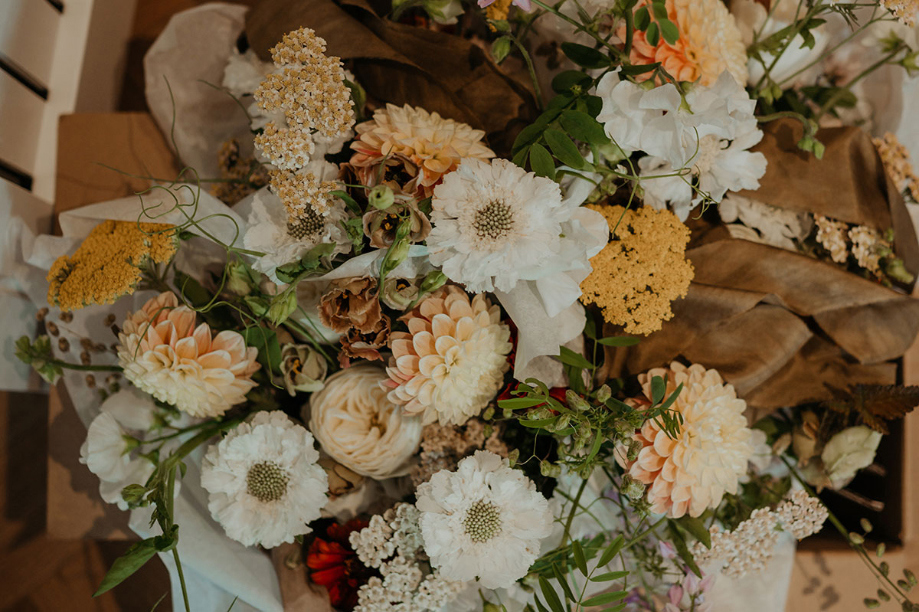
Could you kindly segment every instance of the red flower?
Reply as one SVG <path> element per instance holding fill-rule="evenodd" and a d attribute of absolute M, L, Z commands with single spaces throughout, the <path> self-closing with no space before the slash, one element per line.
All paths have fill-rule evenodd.
<path fill-rule="evenodd" d="M 325 587 L 329 593 L 332 606 L 336 609 L 350 611 L 358 604 L 358 590 L 375 572 L 361 563 L 349 542 L 350 533 L 367 527 L 368 522 L 354 519 L 343 525 L 334 522 L 328 526 L 323 533 L 318 533 L 308 549 L 306 562 L 310 572 L 310 579 L 314 583 Z"/>

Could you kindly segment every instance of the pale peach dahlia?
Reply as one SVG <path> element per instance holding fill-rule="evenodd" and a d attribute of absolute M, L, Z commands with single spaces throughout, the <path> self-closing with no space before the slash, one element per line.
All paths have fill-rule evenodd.
<path fill-rule="evenodd" d="M 708 370 L 697 364 L 687 367 L 674 361 L 669 368 L 653 369 L 639 377 L 646 397 L 651 398 L 651 380 L 653 376 L 667 377 L 667 397 L 682 383 L 684 388 L 671 408 L 682 415 L 683 423 L 676 438 L 672 440 L 659 426 L 657 420 L 648 420 L 634 438 L 643 445 L 635 461 L 627 461 L 624 448 L 617 449 L 616 458 L 632 477 L 648 486 L 647 497 L 653 512 L 678 518 L 686 514 L 697 518 L 708 508 L 716 508 L 725 493 L 737 493 L 739 478 L 747 472 L 748 462 L 754 451 L 751 431 L 744 416 L 745 402 L 737 397 L 733 385 L 725 384 L 716 370 Z M 647 404 L 646 399 L 637 402 Z"/>
<path fill-rule="evenodd" d="M 506 356 L 511 350 L 509 327 L 500 322 L 500 309 L 480 294 L 472 298 L 457 286 L 449 286 L 421 302 L 419 306 L 401 318 L 408 326 L 409 332 L 394 332 L 391 337 L 392 358 L 387 369 L 390 401 L 403 406 L 407 414 L 423 414 L 425 424 L 438 420 L 443 425 L 461 425 L 484 409 L 502 387 L 505 373 L 509 366 Z"/>
<path fill-rule="evenodd" d="M 213 417 L 223 415 L 231 406 L 245 401 L 245 396 L 256 384 L 250 377 L 259 367 L 256 361 L 258 349 L 247 346 L 242 336 L 235 331 L 223 331 L 214 336 L 206 322 L 196 326 L 196 313 L 185 306 L 179 306 L 175 295 L 168 291 L 148 301 L 140 310 L 129 315 L 119 336 L 120 344 L 118 356 L 126 378 L 143 391 L 196 417 Z"/>
<path fill-rule="evenodd" d="M 695 81 L 700 78 L 703 86 L 713 85 L 723 71 L 728 70 L 739 84 L 747 83 L 747 55 L 740 31 L 733 16 L 721 0 L 665 0 L 669 18 L 679 29 L 679 38 L 672 46 L 661 37 L 656 45 L 649 44 L 645 32 L 635 31 L 630 56 L 631 63 L 642 65 L 660 62 L 666 71 L 679 81 Z M 645 0 L 636 5 L 636 9 L 651 4 Z M 619 36 L 624 39 L 625 26 L 621 26 Z"/>
<path fill-rule="evenodd" d="M 388 103 L 386 108 L 376 110 L 372 119 L 355 126 L 359 138 L 350 145 L 355 152 L 350 162 L 357 170 L 364 185 L 375 184 L 378 166 L 384 163 L 388 166 L 401 166 L 410 178 L 408 182 L 401 185 L 404 190 L 428 197 L 432 195 L 434 186 L 439 183 L 443 175 L 454 170 L 464 158 L 474 158 L 486 160 L 494 157 L 494 153 L 480 141 L 486 134 L 464 123 L 441 117 L 438 113 L 407 105 L 400 107 Z"/>

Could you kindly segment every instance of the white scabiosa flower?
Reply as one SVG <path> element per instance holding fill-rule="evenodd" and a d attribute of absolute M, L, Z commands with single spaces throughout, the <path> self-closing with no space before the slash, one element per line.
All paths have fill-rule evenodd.
<path fill-rule="evenodd" d="M 478 578 L 482 587 L 492 589 L 508 587 L 524 576 L 539 554 L 540 540 L 551 533 L 553 518 L 548 502 L 522 472 L 510 468 L 507 460 L 487 451 L 477 451 L 474 456 L 463 459 L 455 472 L 440 471 L 418 489 L 416 506 L 421 512 L 420 523 L 424 546 L 433 566 L 447 579 L 459 581 L 470 581 Z"/>
<path fill-rule="evenodd" d="M 229 537 L 247 546 L 258 545 L 269 548 L 294 541 L 294 537 L 312 531 L 307 524 L 320 517 L 320 511 L 327 501 L 328 484 L 327 475 L 317 463 L 319 455 L 310 432 L 293 422 L 282 411 L 258 412 L 250 421 L 241 424 L 217 444 L 210 447 L 202 463 L 201 484 L 209 493 L 208 507 L 214 519 L 222 525 Z"/>
<path fill-rule="evenodd" d="M 432 230 L 427 239 L 431 263 L 442 268 L 445 275 L 475 293 L 498 290 L 509 291 L 521 280 L 537 280 L 559 272 L 553 260 L 562 252 L 570 235 L 564 228 L 571 220 L 577 207 L 563 203 L 560 188 L 554 181 L 529 173 L 507 160 L 497 159 L 490 162 L 467 158 L 435 188 L 432 203 Z M 582 247 L 582 257 L 586 265 L 588 256 Z"/>

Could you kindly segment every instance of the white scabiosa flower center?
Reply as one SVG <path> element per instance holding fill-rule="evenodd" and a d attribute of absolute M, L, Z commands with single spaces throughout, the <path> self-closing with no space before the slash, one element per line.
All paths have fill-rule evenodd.
<path fill-rule="evenodd" d="M 473 224 L 475 230 L 478 236 L 483 239 L 487 239 L 496 240 L 505 236 L 509 233 L 514 224 L 514 217 L 512 209 L 503 200 L 499 199 L 490 202 L 476 212 Z"/>
<path fill-rule="evenodd" d="M 463 524 L 466 532 L 474 543 L 482 543 L 486 542 L 499 534 L 501 530 L 502 524 L 499 509 L 494 503 L 488 501 L 480 500 L 472 505 L 467 511 Z"/>
<path fill-rule="evenodd" d="M 299 240 L 309 239 L 319 235 L 324 225 L 323 218 L 310 206 L 308 206 L 296 216 L 290 215 L 287 225 L 288 234 Z"/>
<path fill-rule="evenodd" d="M 264 461 L 254 464 L 249 470 L 246 477 L 248 493 L 265 503 L 276 501 L 282 498 L 286 492 L 290 478 L 275 462 Z"/>

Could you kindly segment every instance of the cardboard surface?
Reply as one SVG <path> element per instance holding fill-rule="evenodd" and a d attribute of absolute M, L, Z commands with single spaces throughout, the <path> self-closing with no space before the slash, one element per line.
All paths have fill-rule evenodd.
<path fill-rule="evenodd" d="M 59 128 L 55 213 L 126 196 L 149 187 L 150 180 L 134 177 L 106 168 L 103 164 L 130 174 L 170 179 L 177 174 L 179 167 L 166 141 L 151 117 L 145 113 L 69 114 L 61 117 Z M 79 451 L 86 434 L 85 427 L 78 417 L 62 385 L 51 389 L 49 400 L 49 432 L 47 530 L 50 537 L 60 539 L 124 539 L 134 537 L 127 526 L 128 514 L 100 500 L 97 479 L 79 460 Z M 61 230 L 55 218 L 55 234 Z"/>

